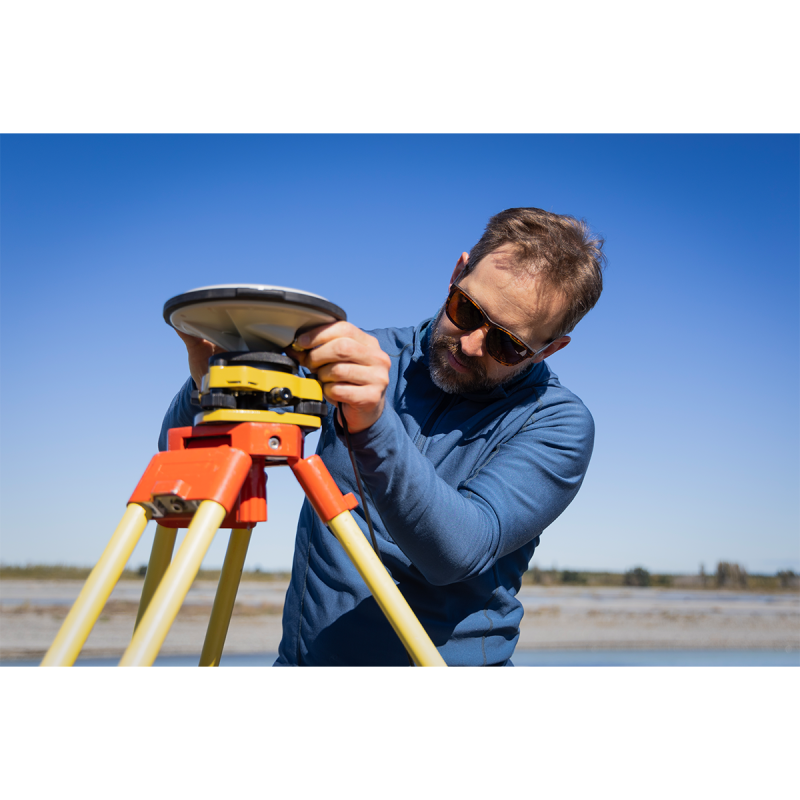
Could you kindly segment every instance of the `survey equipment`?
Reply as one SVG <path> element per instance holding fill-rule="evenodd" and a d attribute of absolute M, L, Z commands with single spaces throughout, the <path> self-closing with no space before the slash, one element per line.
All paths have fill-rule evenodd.
<path fill-rule="evenodd" d="M 266 468 L 289 465 L 314 509 L 343 547 L 416 665 L 441 667 L 446 665 L 350 512 L 358 504 L 353 494 L 342 495 L 319 456 L 303 457 L 304 435 L 318 428 L 328 411 L 318 380 L 300 375 L 297 364 L 283 353 L 304 330 L 346 318 L 344 310 L 317 295 L 285 287 L 251 284 L 228 284 L 197 288 L 166 301 L 163 318 L 178 331 L 208 340 L 226 351 L 210 357 L 208 371 L 192 398 L 198 407 L 193 426 L 169 429 L 167 450 L 154 456 L 130 498 L 126 512 L 44 658 L 41 666 L 73 665 L 150 519 L 156 519 L 157 525 L 132 639 L 120 661 L 120 666 L 152 666 L 219 527 L 232 529 L 200 659 L 199 666 L 219 665 L 253 528 L 267 519 Z M 186 527 L 186 536 L 173 559 L 177 529 Z"/>

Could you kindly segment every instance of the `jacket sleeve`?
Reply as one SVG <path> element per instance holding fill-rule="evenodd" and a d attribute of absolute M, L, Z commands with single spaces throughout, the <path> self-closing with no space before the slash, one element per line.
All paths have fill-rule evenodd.
<path fill-rule="evenodd" d="M 167 447 L 167 433 L 170 428 L 187 426 L 192 425 L 195 414 L 201 409 L 191 404 L 191 393 L 195 388 L 194 380 L 190 377 L 173 399 L 164 418 L 158 442 L 158 451 L 165 451 Z"/>
<path fill-rule="evenodd" d="M 535 413 L 517 433 L 499 445 L 455 488 L 438 476 L 432 463 L 415 447 L 395 411 L 388 406 L 374 426 L 351 437 L 363 477 L 388 533 L 428 581 L 438 586 L 468 579 L 488 570 L 497 560 L 530 542 L 558 517 L 577 494 L 589 463 L 594 441 L 594 424 L 588 409 L 574 397 Z"/>

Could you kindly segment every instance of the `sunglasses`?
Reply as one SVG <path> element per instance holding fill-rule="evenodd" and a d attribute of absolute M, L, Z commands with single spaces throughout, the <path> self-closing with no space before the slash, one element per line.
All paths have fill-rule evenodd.
<path fill-rule="evenodd" d="M 486 350 L 493 359 L 506 366 L 514 366 L 528 358 L 534 357 L 545 350 L 549 344 L 539 350 L 535 351 L 505 329 L 492 322 L 478 304 L 462 289 L 454 284 L 451 288 L 445 307 L 446 316 L 458 328 L 465 331 L 473 331 L 488 326 L 485 341 Z"/>

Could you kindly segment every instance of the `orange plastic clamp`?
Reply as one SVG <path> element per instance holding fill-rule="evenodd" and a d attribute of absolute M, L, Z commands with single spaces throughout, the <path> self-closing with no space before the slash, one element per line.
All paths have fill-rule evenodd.
<path fill-rule="evenodd" d="M 351 492 L 344 496 L 336 485 L 327 468 L 319 456 L 313 455 L 307 459 L 297 460 L 291 467 L 306 495 L 323 522 L 327 524 L 330 520 L 347 510 L 351 510 L 359 504 Z"/>
<path fill-rule="evenodd" d="M 283 463 L 290 462 L 303 457 L 303 437 L 301 429 L 295 425 L 276 423 L 245 422 L 225 424 L 218 423 L 170 429 L 168 433 L 168 450 L 172 451 L 198 448 L 213 447 L 226 444 L 253 456 L 260 456 Z"/>
<path fill-rule="evenodd" d="M 212 499 L 220 504 L 230 513 L 233 508 L 252 463 L 250 456 L 240 450 L 222 446 L 220 447 L 162 452 L 154 456 L 130 498 L 129 503 L 150 503 L 154 495 L 165 489 L 168 494 L 173 493 L 187 501 Z"/>
<path fill-rule="evenodd" d="M 230 523 L 227 518 L 223 523 L 223 527 L 249 527 L 260 521 L 267 521 L 266 479 L 264 459 L 256 456 L 252 460 L 252 466 L 241 488 L 234 518 Z"/>

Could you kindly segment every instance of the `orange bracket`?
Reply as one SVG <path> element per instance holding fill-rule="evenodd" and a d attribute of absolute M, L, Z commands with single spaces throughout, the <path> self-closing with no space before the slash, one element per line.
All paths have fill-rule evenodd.
<path fill-rule="evenodd" d="M 351 510 L 359 504 L 351 492 L 344 496 L 336 485 L 327 468 L 319 456 L 313 455 L 307 459 L 299 460 L 290 465 L 306 495 L 322 521 L 326 524 L 332 519 L 347 510 Z"/>
<path fill-rule="evenodd" d="M 258 423 L 248 422 L 224 424 L 216 423 L 191 427 L 173 428 L 168 431 L 168 451 L 213 447 L 221 445 L 227 445 L 253 456 L 262 456 L 267 461 L 267 466 L 288 463 L 303 457 L 303 437 L 299 426 L 282 423 Z"/>
<path fill-rule="evenodd" d="M 154 456 L 130 498 L 128 503 L 138 503 L 151 509 L 162 524 L 172 527 L 183 527 L 203 500 L 212 500 L 223 506 L 229 514 L 233 510 L 242 487 L 253 464 L 251 457 L 240 450 L 225 446 L 220 447 L 162 452 Z M 171 516 L 161 517 L 166 512 Z"/>
<path fill-rule="evenodd" d="M 303 437 L 299 426 L 277 423 L 214 424 L 169 429 L 168 450 L 154 456 L 129 501 L 149 507 L 163 527 L 187 527 L 200 502 L 207 499 L 214 500 L 226 509 L 227 514 L 220 527 L 249 527 L 267 519 L 265 467 L 281 464 L 290 465 L 300 484 L 321 519 L 326 523 L 343 512 L 359 505 L 352 493 L 343 496 L 319 456 L 302 459 Z"/>
<path fill-rule="evenodd" d="M 212 424 L 170 429 L 168 433 L 168 450 L 155 456 L 129 501 L 148 506 L 161 525 L 172 528 L 188 526 L 196 509 L 205 498 L 215 500 L 225 507 L 227 514 L 220 527 L 229 528 L 251 527 L 267 518 L 266 485 L 265 467 L 294 463 L 303 456 L 303 436 L 299 426 L 281 423 L 247 423 Z M 240 466 L 230 474 L 229 453 L 237 453 L 248 461 L 244 475 L 239 474 Z"/>

